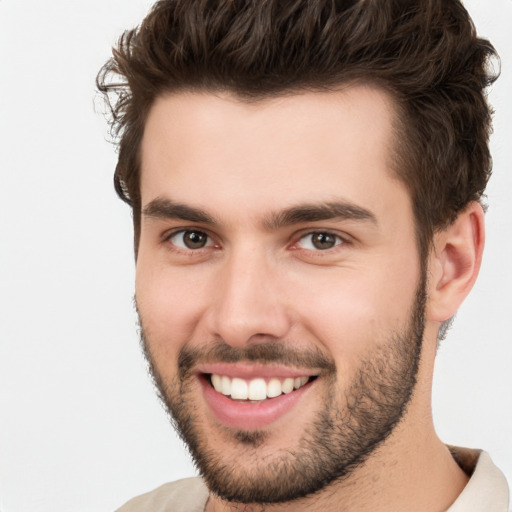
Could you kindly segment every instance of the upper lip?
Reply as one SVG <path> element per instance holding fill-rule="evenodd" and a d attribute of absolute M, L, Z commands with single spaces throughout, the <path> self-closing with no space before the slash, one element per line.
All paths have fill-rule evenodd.
<path fill-rule="evenodd" d="M 197 369 L 197 373 L 206 374 L 213 374 L 235 378 L 249 379 L 258 378 L 294 378 L 306 376 L 310 377 L 318 375 L 319 372 L 315 372 L 314 369 L 303 369 L 290 367 L 281 365 L 246 363 L 210 363 L 202 365 L 198 365 Z"/>

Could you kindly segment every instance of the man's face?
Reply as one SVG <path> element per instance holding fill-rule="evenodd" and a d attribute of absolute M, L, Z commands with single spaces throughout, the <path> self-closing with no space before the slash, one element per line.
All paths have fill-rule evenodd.
<path fill-rule="evenodd" d="M 424 277 L 418 257 L 410 198 L 403 184 L 396 179 L 391 168 L 393 105 L 384 92 L 366 87 L 352 87 L 339 92 L 301 94 L 248 104 L 226 95 L 182 93 L 158 99 L 150 112 L 142 144 L 142 223 L 137 265 L 136 297 L 145 347 L 160 391 L 211 490 L 227 500 L 282 502 L 314 492 L 359 466 L 392 431 L 403 415 L 414 388 L 422 340 L 424 308 Z"/>

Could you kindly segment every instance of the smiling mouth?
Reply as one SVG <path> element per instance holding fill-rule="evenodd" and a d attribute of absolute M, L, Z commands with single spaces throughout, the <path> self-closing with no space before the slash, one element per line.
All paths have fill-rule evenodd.
<path fill-rule="evenodd" d="M 249 403 L 259 403 L 265 400 L 279 397 L 284 394 L 288 394 L 301 388 L 318 377 L 314 376 L 308 376 L 281 378 L 255 378 L 248 380 L 236 377 L 232 378 L 224 375 L 214 374 L 205 375 L 212 386 L 218 393 L 237 401 L 243 401 Z"/>

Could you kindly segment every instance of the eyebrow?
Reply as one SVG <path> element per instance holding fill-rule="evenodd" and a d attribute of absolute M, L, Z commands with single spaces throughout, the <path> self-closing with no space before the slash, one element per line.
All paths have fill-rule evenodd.
<path fill-rule="evenodd" d="M 371 211 L 349 202 L 341 200 L 317 204 L 305 204 L 292 207 L 276 213 L 270 214 L 264 221 L 265 228 L 269 230 L 274 230 L 284 226 L 288 226 L 296 224 L 329 220 L 346 220 L 367 221 L 377 226 L 377 218 Z"/>
<path fill-rule="evenodd" d="M 330 220 L 352 220 L 369 222 L 377 226 L 376 216 L 369 210 L 344 200 L 335 201 L 317 204 L 302 204 L 284 209 L 278 212 L 271 213 L 264 218 L 262 225 L 267 231 L 273 231 L 283 227 L 303 223 Z M 142 210 L 142 216 L 159 219 L 177 219 L 189 222 L 211 225 L 219 224 L 212 216 L 202 209 L 175 202 L 169 199 L 159 197 L 148 203 Z"/>
<path fill-rule="evenodd" d="M 177 219 L 197 223 L 201 223 L 211 225 L 215 224 L 215 220 L 203 210 L 183 204 L 174 202 L 168 199 L 162 198 L 156 198 L 147 204 L 142 211 L 143 216 L 159 219 Z"/>

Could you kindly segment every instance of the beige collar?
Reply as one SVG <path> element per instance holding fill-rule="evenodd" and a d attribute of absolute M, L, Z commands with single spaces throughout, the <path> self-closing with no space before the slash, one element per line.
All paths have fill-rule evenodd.
<path fill-rule="evenodd" d="M 449 446 L 449 448 L 454 458 L 462 469 L 470 476 L 470 480 L 460 495 L 447 512 L 508 512 L 509 500 L 509 492 L 507 482 L 502 472 L 493 463 L 488 453 L 480 450 L 474 450 Z"/>

